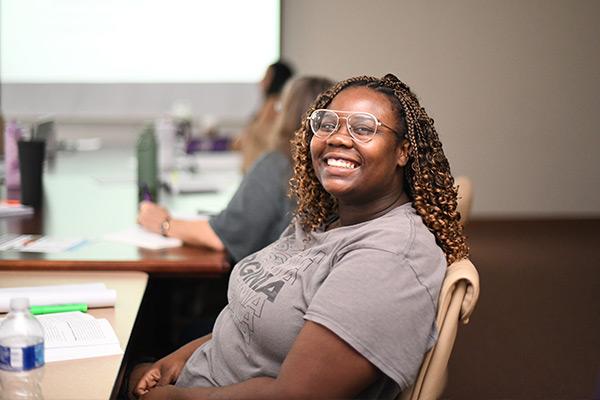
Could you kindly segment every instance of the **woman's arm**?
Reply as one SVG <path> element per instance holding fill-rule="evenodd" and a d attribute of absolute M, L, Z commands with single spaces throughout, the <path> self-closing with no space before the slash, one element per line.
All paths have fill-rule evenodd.
<path fill-rule="evenodd" d="M 376 381 L 380 374 L 377 368 L 339 337 L 328 329 L 316 323 L 307 321 L 283 363 L 279 376 L 275 378 L 264 377 L 254 378 L 235 385 L 215 388 L 183 388 L 167 386 L 150 390 L 142 399 L 146 400 L 159 399 L 188 400 L 215 399 L 228 399 L 235 400 L 254 399 L 275 400 L 352 398 Z"/>
<path fill-rule="evenodd" d="M 215 250 L 224 250 L 224 246 L 222 242 L 206 220 L 198 220 L 190 221 L 174 219 L 170 219 L 170 216 L 167 210 L 151 202 L 144 201 L 140 205 L 138 217 L 138 223 L 146 229 L 156 233 L 163 233 L 167 236 L 177 238 L 190 245 L 208 247 Z M 161 230 L 161 226 L 165 220 L 169 220 L 169 228 L 165 231 Z"/>

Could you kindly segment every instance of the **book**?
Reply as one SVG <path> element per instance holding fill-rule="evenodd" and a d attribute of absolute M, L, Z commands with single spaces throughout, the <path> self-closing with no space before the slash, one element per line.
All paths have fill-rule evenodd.
<path fill-rule="evenodd" d="M 39 315 L 37 317 L 44 330 L 44 354 L 46 363 L 69 360 L 112 355 L 123 353 L 117 336 L 109 322 L 105 319 L 97 319 L 91 315 L 79 312 L 60 313 Z"/>
<path fill-rule="evenodd" d="M 51 362 L 112 355 L 123 353 L 116 334 L 107 319 L 97 319 L 88 314 L 77 312 L 69 313 L 45 314 L 37 317 L 45 330 L 45 362 Z"/>

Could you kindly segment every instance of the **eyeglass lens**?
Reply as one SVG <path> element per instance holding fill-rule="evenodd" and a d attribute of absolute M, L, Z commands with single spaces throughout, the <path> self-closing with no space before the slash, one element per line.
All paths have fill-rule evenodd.
<path fill-rule="evenodd" d="M 327 137 L 333 133 L 339 128 L 340 120 L 345 119 L 347 124 L 347 128 L 351 136 L 358 141 L 365 142 L 371 140 L 377 129 L 378 124 L 375 117 L 366 113 L 353 113 L 346 117 L 339 117 L 336 112 L 328 110 L 316 110 L 311 117 L 310 122 L 311 129 L 316 136 L 321 137 Z"/>

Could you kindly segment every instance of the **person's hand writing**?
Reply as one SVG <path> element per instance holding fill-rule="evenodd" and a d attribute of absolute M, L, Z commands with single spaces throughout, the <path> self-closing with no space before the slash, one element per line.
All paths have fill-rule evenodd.
<path fill-rule="evenodd" d="M 170 216 L 167 210 L 151 202 L 147 201 L 144 201 L 140 204 L 138 218 L 138 222 L 141 226 L 150 231 L 157 233 L 161 233 L 161 225 L 164 221 L 170 217 Z"/>

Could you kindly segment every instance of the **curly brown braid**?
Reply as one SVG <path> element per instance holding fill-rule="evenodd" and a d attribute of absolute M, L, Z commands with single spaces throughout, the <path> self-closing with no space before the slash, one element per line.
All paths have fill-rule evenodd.
<path fill-rule="evenodd" d="M 355 77 L 340 82 L 324 92 L 319 96 L 305 114 L 301 127 L 296 133 L 293 142 L 294 174 L 291 180 L 291 193 L 297 198 L 298 204 L 295 217 L 307 232 L 316 230 L 337 214 L 337 203 L 334 197 L 325 191 L 318 180 L 314 171 L 310 151 L 310 142 L 313 135 L 309 126 L 308 117 L 315 109 L 326 108 L 339 93 L 349 87 L 364 86 L 385 94 L 390 100 L 395 111 L 399 112 L 402 126 L 402 133 L 398 140 L 405 138 L 409 141 L 409 168 L 405 168 L 405 187 L 412 201 L 413 206 L 428 228 L 434 235 L 438 244 L 445 253 L 448 265 L 469 255 L 469 251 L 461 224 L 459 223 L 460 215 L 457 211 L 457 192 L 447 159 L 444 154 L 433 120 L 420 105 L 418 99 L 409 87 L 392 74 L 387 74 L 382 79 L 366 76 Z"/>

